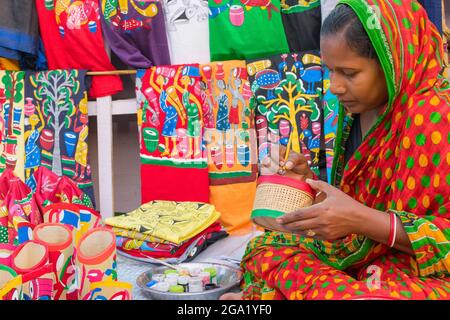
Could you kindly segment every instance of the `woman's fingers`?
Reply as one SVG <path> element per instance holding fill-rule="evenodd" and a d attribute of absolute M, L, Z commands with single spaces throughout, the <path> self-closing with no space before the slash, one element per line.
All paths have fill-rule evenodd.
<path fill-rule="evenodd" d="M 289 230 L 302 233 L 305 233 L 313 229 L 317 229 L 319 226 L 316 218 L 312 218 L 314 219 L 300 220 L 294 221 L 283 225 L 283 227 Z"/>
<path fill-rule="evenodd" d="M 303 208 L 293 212 L 287 213 L 282 216 L 277 218 L 276 221 L 281 224 L 286 225 L 297 221 L 314 219 L 315 218 L 319 215 L 320 215 L 320 205 L 314 205 L 309 207 Z"/>

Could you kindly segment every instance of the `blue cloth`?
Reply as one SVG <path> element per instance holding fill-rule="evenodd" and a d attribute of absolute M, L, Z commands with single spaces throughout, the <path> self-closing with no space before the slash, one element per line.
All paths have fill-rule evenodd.
<path fill-rule="evenodd" d="M 34 1 L 1 0 L 0 21 L 0 56 L 11 59 L 20 60 L 23 54 L 27 54 L 36 55 L 38 46 L 38 34 L 39 32 L 37 14 Z"/>
<path fill-rule="evenodd" d="M 429 18 L 435 25 L 441 34 L 443 33 L 442 22 L 442 2 L 439 0 L 419 0 L 419 1 L 425 9 L 427 12 Z"/>

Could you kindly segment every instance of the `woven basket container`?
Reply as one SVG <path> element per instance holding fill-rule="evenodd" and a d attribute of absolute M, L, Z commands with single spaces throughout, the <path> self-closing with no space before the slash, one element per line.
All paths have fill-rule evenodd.
<path fill-rule="evenodd" d="M 271 176 L 262 176 L 258 178 L 258 185 L 256 191 L 255 199 L 251 217 L 254 223 L 269 230 L 286 232 L 287 230 L 277 223 L 275 219 L 287 213 L 295 211 L 298 209 L 312 205 L 315 195 L 315 191 L 305 182 L 277 175 Z"/>

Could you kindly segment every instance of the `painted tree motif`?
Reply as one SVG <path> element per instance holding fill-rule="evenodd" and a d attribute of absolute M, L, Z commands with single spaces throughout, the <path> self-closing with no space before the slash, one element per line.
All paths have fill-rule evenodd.
<path fill-rule="evenodd" d="M 75 113 L 75 104 L 73 97 L 80 89 L 80 84 L 77 80 L 78 71 L 74 70 L 54 70 L 47 72 L 42 72 L 34 74 L 30 77 L 30 83 L 38 90 L 35 90 L 35 99 L 39 101 L 48 127 L 52 128 L 54 135 L 54 142 L 52 164 L 52 171 L 60 176 L 64 173 L 62 171 L 60 137 L 60 133 L 63 128 L 69 129 L 71 125 L 71 118 Z"/>
<path fill-rule="evenodd" d="M 290 71 L 285 71 L 284 76 L 280 75 L 280 81 L 275 89 L 273 89 L 273 96 L 267 95 L 257 95 L 256 100 L 258 112 L 267 118 L 269 132 L 278 132 L 280 125 L 280 121 L 285 120 L 291 128 L 287 143 L 281 143 L 286 145 L 288 152 L 292 150 L 298 153 L 310 154 L 307 150 L 316 153 L 312 162 L 317 164 L 320 147 L 320 139 L 309 130 L 310 122 L 319 122 L 321 114 L 318 104 L 314 99 L 321 96 L 321 87 L 317 88 L 315 94 L 310 90 L 306 90 L 303 80 L 294 72 Z M 300 123 L 300 128 L 297 127 Z"/>
<path fill-rule="evenodd" d="M 14 112 L 14 103 L 20 102 L 23 98 L 22 92 L 24 86 L 23 81 L 25 73 L 23 72 L 18 72 L 6 71 L 2 78 L 2 82 L 4 86 L 5 90 L 5 97 L 9 103 L 8 116 L 8 123 L 4 125 L 7 126 L 8 135 L 11 135 L 13 131 L 12 131 Z M 6 109 L 6 103 L 5 106 Z"/>

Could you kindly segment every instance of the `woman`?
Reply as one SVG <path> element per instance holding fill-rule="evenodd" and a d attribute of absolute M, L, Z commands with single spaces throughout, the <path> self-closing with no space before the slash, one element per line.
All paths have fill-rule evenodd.
<path fill-rule="evenodd" d="M 249 242 L 242 264 L 244 270 L 243 293 L 226 295 L 221 298 L 271 299 L 450 299 L 450 135 L 450 86 L 440 74 L 442 70 L 442 40 L 416 1 L 406 0 L 343 0 L 324 22 L 321 33 L 322 62 L 330 69 L 331 89 L 348 113 L 346 121 L 341 119 L 333 171 L 333 182 L 340 190 L 322 181 L 305 179 L 319 194 L 312 206 L 285 215 L 278 220 L 293 234 L 268 232 Z M 313 177 L 303 156 L 290 154 L 288 161 L 278 163 L 290 174 L 300 178 Z M 351 123 L 351 133 L 342 123 Z"/>

